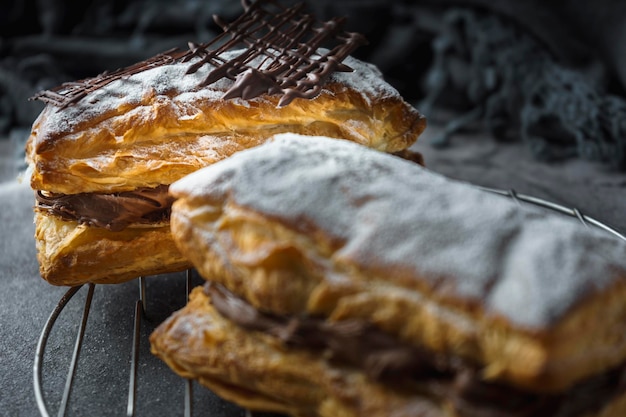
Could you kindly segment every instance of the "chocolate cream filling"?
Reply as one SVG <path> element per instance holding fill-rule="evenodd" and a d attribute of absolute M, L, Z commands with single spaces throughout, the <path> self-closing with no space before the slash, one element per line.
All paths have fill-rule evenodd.
<path fill-rule="evenodd" d="M 76 221 L 80 224 L 104 228 L 113 231 L 120 231 L 132 224 L 154 224 L 169 220 L 174 198 L 168 195 L 168 185 L 162 185 L 155 188 L 143 188 L 127 192 L 122 192 L 109 194 L 97 193 L 61 194 L 42 191 L 36 191 L 35 195 L 36 201 L 36 209 L 68 221 Z"/>
<path fill-rule="evenodd" d="M 281 340 L 288 346 L 313 350 L 322 353 L 324 357 L 341 366 L 355 367 L 362 370 L 373 379 L 409 393 L 413 392 L 417 395 L 425 395 L 436 400 L 451 402 L 460 417 L 579 417 L 597 412 L 605 405 L 626 391 L 626 364 L 601 374 L 589 377 L 563 393 L 549 394 L 525 391 L 498 381 L 486 381 L 481 378 L 479 365 L 458 357 L 447 357 L 429 350 L 404 343 L 363 320 L 355 319 L 333 323 L 318 317 L 294 317 L 280 316 L 261 312 L 246 301 L 219 284 L 208 282 L 204 288 L 216 310 L 223 316 L 243 328 L 266 333 Z"/>

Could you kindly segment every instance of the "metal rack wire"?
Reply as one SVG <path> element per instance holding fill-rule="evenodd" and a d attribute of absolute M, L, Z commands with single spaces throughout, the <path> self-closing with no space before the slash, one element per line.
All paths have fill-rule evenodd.
<path fill-rule="evenodd" d="M 523 202 L 528 203 L 555 211 L 558 213 L 577 218 L 581 223 L 587 227 L 592 226 L 596 227 L 622 240 L 626 240 L 626 237 L 614 228 L 599 221 L 592 217 L 586 215 L 576 208 L 570 208 L 542 199 L 528 195 L 523 194 L 519 194 L 514 190 L 503 190 L 485 187 L 477 187 L 481 190 L 508 197 L 520 204 Z"/>
<path fill-rule="evenodd" d="M 37 405 L 42 416 L 49 417 L 48 406 L 42 388 L 43 361 L 48 339 L 52 330 L 60 314 L 74 296 L 83 286 L 76 286 L 70 288 L 63 296 L 53 311 L 46 323 L 38 342 L 33 369 L 34 389 Z M 135 415 L 137 380 L 137 369 L 139 357 L 140 333 L 142 318 L 145 314 L 147 309 L 146 302 L 146 293 L 145 276 L 138 279 L 139 285 L 139 298 L 136 302 L 133 323 L 133 338 L 131 354 L 126 415 L 130 417 Z M 77 365 L 83 343 L 95 288 L 95 284 L 89 283 L 86 297 L 81 320 L 66 380 L 61 402 L 58 412 L 58 416 L 65 416 L 73 385 Z M 186 380 L 185 387 L 184 413 L 185 417 L 192 415 L 192 390 L 191 381 Z M 188 270 L 186 276 L 186 290 L 188 295 L 191 285 L 191 270 Z"/>
<path fill-rule="evenodd" d="M 126 417 L 132 417 L 136 415 L 137 404 L 138 368 L 140 360 L 139 349 L 141 343 L 140 336 L 140 330 L 147 311 L 146 281 L 144 277 L 137 279 L 139 286 L 139 296 L 135 304 L 127 395 Z M 52 312 L 47 321 L 40 336 L 37 346 L 33 369 L 34 392 L 37 404 L 42 417 L 50 417 L 49 406 L 44 394 L 42 379 L 44 358 L 49 337 L 61 313 L 75 295 L 83 286 L 71 287 L 62 297 Z M 481 190 L 510 198 L 519 204 L 525 203 L 549 209 L 568 216 L 576 218 L 586 227 L 596 227 L 610 234 L 619 239 L 626 241 L 626 237 L 615 229 L 597 220 L 582 213 L 577 208 L 570 208 L 538 198 L 518 193 L 513 190 L 503 190 L 481 187 L 477 187 Z M 95 288 L 95 284 L 85 284 L 87 290 L 80 323 L 77 334 L 57 415 L 61 417 L 65 416 L 74 384 L 77 366 L 85 336 L 89 314 L 92 307 L 92 301 Z M 183 380 L 185 387 L 183 407 L 185 417 L 193 417 L 193 385 L 191 380 Z M 187 270 L 185 290 L 187 297 L 192 287 L 192 270 Z M 245 410 L 245 417 L 253 417 L 253 412 Z"/>

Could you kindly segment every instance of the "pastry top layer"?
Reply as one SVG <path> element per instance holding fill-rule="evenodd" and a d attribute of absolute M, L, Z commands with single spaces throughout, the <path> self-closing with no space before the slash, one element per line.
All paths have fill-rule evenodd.
<path fill-rule="evenodd" d="M 404 101 L 396 90 L 384 81 L 378 68 L 348 56 L 343 62 L 355 71 L 333 73 L 316 99 L 296 99 L 286 107 L 277 107 L 279 96 L 265 95 L 250 100 L 236 99 L 223 100 L 222 96 L 234 82 L 225 78 L 206 87 L 199 86 L 213 67 L 207 63 L 194 73 L 185 74 L 194 61 L 159 66 L 113 82 L 93 92 L 75 104 L 62 109 L 48 105 L 35 122 L 27 146 L 27 159 L 35 167 L 31 183 L 34 188 L 60 193 L 128 191 L 138 187 L 154 187 L 172 182 L 193 171 L 247 147 L 254 146 L 273 134 L 288 131 L 349 139 L 383 151 L 395 152 L 409 147 L 418 137 L 426 124 L 422 115 Z M 241 51 L 232 51 L 224 54 L 225 60 Z"/>
<path fill-rule="evenodd" d="M 215 67 L 208 63 L 198 68 L 196 72 L 186 74 L 187 71 L 199 58 L 190 61 L 158 66 L 111 83 L 91 93 L 84 99 L 59 111 L 54 105 L 47 117 L 50 126 L 46 133 L 51 136 L 82 130 L 82 124 L 91 124 L 96 119 L 103 117 L 122 108 L 139 105 L 145 102 L 147 95 L 177 97 L 182 101 L 194 102 L 200 99 L 218 102 L 224 93 L 234 83 L 226 78 L 204 87 L 200 85 Z M 362 93 L 364 99 L 373 100 L 388 97 L 399 97 L 398 92 L 383 80 L 380 71 L 372 65 L 348 56 L 344 62 L 355 71 L 351 72 L 334 72 L 328 81 L 340 83 L 351 89 Z M 228 60 L 242 52 L 243 50 L 224 52 L 223 59 Z M 246 106 L 247 100 L 234 99 L 239 105 Z M 256 60 L 251 62 L 250 66 L 256 66 L 259 60 L 265 58 L 261 56 Z"/>
<path fill-rule="evenodd" d="M 315 241 L 317 245 L 330 248 L 333 272 L 343 271 L 345 277 L 355 270 L 361 275 L 382 278 L 405 288 L 417 290 L 436 301 L 505 320 L 511 326 L 532 331 L 543 331 L 563 321 L 572 310 L 609 293 L 612 287 L 623 286 L 626 275 L 626 244 L 599 231 L 584 228 L 578 221 L 531 207 L 521 207 L 508 199 L 478 190 L 466 184 L 448 179 L 412 163 L 344 141 L 285 134 L 277 136 L 273 142 L 241 153 L 174 183 L 169 189 L 176 197 L 185 199 L 187 206 L 238 207 L 266 218 Z"/>

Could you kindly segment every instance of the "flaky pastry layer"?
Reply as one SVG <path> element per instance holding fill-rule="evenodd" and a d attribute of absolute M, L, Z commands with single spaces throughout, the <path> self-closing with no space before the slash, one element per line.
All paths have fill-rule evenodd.
<path fill-rule="evenodd" d="M 370 276 L 359 270 L 357 265 L 343 266 L 332 265 L 333 254 L 319 242 L 292 231 L 280 224 L 239 207 L 227 206 L 222 213 L 213 207 L 186 206 L 183 199 L 175 203 L 171 220 L 175 242 L 202 275 L 209 280 L 222 283 L 260 309 L 281 314 L 324 314 L 335 320 L 358 318 L 370 321 L 382 329 L 418 346 L 426 346 L 441 353 L 458 355 L 483 364 L 485 377 L 494 380 L 506 380 L 530 390 L 557 391 L 567 388 L 582 378 L 617 365 L 624 360 L 626 347 L 623 335 L 626 330 L 626 286 L 620 284 L 582 305 L 566 319 L 549 330 L 538 332 L 517 328 L 501 318 L 486 316 L 483 311 L 458 303 L 440 302 L 435 294 L 421 292 L 391 280 L 386 276 Z"/>
<path fill-rule="evenodd" d="M 460 356 L 480 364 L 485 378 L 541 392 L 557 392 L 568 388 L 580 380 L 622 364 L 626 357 L 626 282 L 622 242 L 550 213 L 522 208 L 510 201 L 444 178 L 402 160 L 345 141 L 284 135 L 267 144 L 191 175 L 169 188 L 177 198 L 170 220 L 176 244 L 206 279 L 221 283 L 261 310 L 278 314 L 321 315 L 333 320 L 364 319 L 403 341 L 447 355 Z"/>
<path fill-rule="evenodd" d="M 201 286 L 193 290 L 188 305 L 161 324 L 150 337 L 152 352 L 163 360 L 176 372 L 183 377 L 196 379 L 222 397 L 252 410 L 280 412 L 295 416 L 308 417 L 314 416 L 327 417 L 385 416 L 406 417 L 420 415 L 455 416 L 448 413 L 433 399 L 414 397 L 369 380 L 364 373 L 346 368 L 335 368 L 314 353 L 301 350 L 288 350 L 272 337 L 256 332 L 247 332 L 220 316 L 211 304 Z"/>
<path fill-rule="evenodd" d="M 41 276 L 52 284 L 72 286 L 87 283 L 120 283 L 137 277 L 184 270 L 191 267 L 187 259 L 180 254 L 171 236 L 169 224 L 141 227 L 130 227 L 118 232 L 111 232 L 106 229 L 82 225 L 37 212 L 35 216 L 35 235 Z"/>
<path fill-rule="evenodd" d="M 457 417 L 461 415 L 509 415 L 504 411 L 489 414 L 494 410 L 492 402 L 508 402 L 505 398 L 492 398 L 481 412 L 455 400 L 454 395 L 445 395 L 446 390 L 435 381 L 431 384 L 397 384 L 373 381 L 360 370 L 329 361 L 317 352 L 300 348 L 290 348 L 274 337 L 260 332 L 243 329 L 219 314 L 202 288 L 198 287 L 192 291 L 188 305 L 174 314 L 158 327 L 150 337 L 151 351 L 167 363 L 169 367 L 182 377 L 195 379 L 222 397 L 252 410 L 279 412 L 299 417 L 362 417 L 411 417 L 420 416 Z M 570 415 L 578 417 L 620 417 L 626 413 L 626 394 L 619 394 L 598 409 Z M 530 404 L 520 404 L 514 411 L 520 412 Z M 534 415 L 531 410 L 518 415 Z"/>
<path fill-rule="evenodd" d="M 221 97 L 233 83 L 226 79 L 205 87 L 199 87 L 210 68 L 203 68 L 194 74 L 184 74 L 191 63 L 178 63 L 154 68 L 114 82 L 94 92 L 79 102 L 63 109 L 48 105 L 35 122 L 27 146 L 27 159 L 34 168 L 31 183 L 33 189 L 69 194 L 81 192 L 118 192 L 170 183 L 200 168 L 229 156 L 238 151 L 258 145 L 274 134 L 288 132 L 344 138 L 386 152 L 400 151 L 412 145 L 425 127 L 425 118 L 402 99 L 398 92 L 386 83 L 376 68 L 350 57 L 346 62 L 355 72 L 334 74 L 315 99 L 297 99 L 285 107 L 277 108 L 280 95 L 265 95 L 251 100 L 235 99 L 224 101 Z"/>
<path fill-rule="evenodd" d="M 212 67 L 207 64 L 194 73 L 186 74 L 191 62 L 158 66 L 112 82 L 63 109 L 48 104 L 35 122 L 26 146 L 26 158 L 32 168 L 31 185 L 34 190 L 60 194 L 97 193 L 111 194 L 168 185 L 190 173 L 246 149 L 260 145 L 275 133 L 290 131 L 311 134 L 319 134 L 351 140 L 382 151 L 393 152 L 405 150 L 414 143 L 425 127 L 425 118 L 383 80 L 382 75 L 375 67 L 349 57 L 346 62 L 355 72 L 333 74 L 318 97 L 311 99 L 297 99 L 285 107 L 278 108 L 279 96 L 265 95 L 249 100 L 239 99 L 225 100 L 221 97 L 232 85 L 232 80 L 224 79 L 208 86 L 201 86 Z M 77 227 L 39 216 L 37 237 L 42 275 L 47 280 L 58 283 L 115 282 L 136 276 L 168 271 L 186 265 L 172 245 L 166 228 L 128 230 L 115 234 L 82 226 Z M 224 57 L 236 55 L 242 51 L 229 51 Z M 109 256 L 123 252 L 119 260 Z M 151 251 L 139 250 L 147 244 Z"/>

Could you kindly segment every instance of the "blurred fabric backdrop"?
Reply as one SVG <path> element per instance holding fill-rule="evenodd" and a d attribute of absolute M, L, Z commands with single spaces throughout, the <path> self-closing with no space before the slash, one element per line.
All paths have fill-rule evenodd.
<path fill-rule="evenodd" d="M 546 2 L 542 1 L 486 0 L 318 0 L 305 2 L 308 11 L 324 21 L 336 16 L 348 17 L 347 29 L 363 33 L 370 43 L 356 51 L 356 56 L 376 64 L 408 100 L 416 104 L 432 122 L 445 127 L 431 142 L 440 147 L 448 144 L 450 136 L 468 128 L 482 130 L 498 140 L 523 140 L 536 158 L 547 160 L 581 157 L 622 169 L 625 163 L 624 145 L 626 105 L 623 98 L 626 81 L 626 55 L 622 52 L 626 39 L 626 3 L 616 0 Z M 42 103 L 28 100 L 37 91 L 132 64 L 173 47 L 185 48 L 188 41 L 201 42 L 209 40 L 221 31 L 211 18 L 215 14 L 230 22 L 242 12 L 242 4 L 232 0 L 107 0 L 91 1 L 31 0 L 19 2 L 4 0 L 0 15 L 0 137 L 22 139 L 42 107 Z M 281 4 L 290 5 L 295 1 L 283 0 Z"/>

